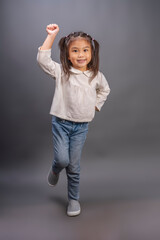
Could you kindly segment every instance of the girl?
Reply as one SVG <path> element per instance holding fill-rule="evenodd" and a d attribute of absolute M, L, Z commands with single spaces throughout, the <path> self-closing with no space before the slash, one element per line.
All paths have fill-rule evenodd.
<path fill-rule="evenodd" d="M 60 173 L 65 167 L 68 181 L 68 199 L 67 216 L 75 216 L 79 214 L 81 210 L 79 200 L 80 167 L 81 154 L 88 130 L 88 124 L 94 118 L 95 110 L 99 111 L 107 98 L 110 91 L 109 86 L 103 74 L 99 70 L 99 43 L 89 35 L 83 32 L 74 32 L 63 38 L 59 41 L 61 65 L 51 59 L 51 48 L 59 29 L 58 24 L 50 24 L 45 28 L 48 34 L 42 46 L 38 50 L 37 60 L 40 66 L 45 72 L 53 77 L 56 81 L 55 92 L 50 112 L 52 116 L 52 126 L 54 149 L 54 159 L 48 175 L 48 181 L 49 185 L 54 186 L 57 184 Z"/>

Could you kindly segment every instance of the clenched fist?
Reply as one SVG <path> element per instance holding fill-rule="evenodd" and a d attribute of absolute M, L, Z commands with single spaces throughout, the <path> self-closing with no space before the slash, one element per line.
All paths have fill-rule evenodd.
<path fill-rule="evenodd" d="M 47 24 L 46 30 L 49 35 L 57 35 L 58 31 L 59 33 L 59 28 L 57 24 L 49 24 L 48 26 Z"/>

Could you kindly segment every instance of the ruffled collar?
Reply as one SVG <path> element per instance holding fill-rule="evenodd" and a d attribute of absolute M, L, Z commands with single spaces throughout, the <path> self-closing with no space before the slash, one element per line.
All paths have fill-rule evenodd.
<path fill-rule="evenodd" d="M 85 76 L 90 77 L 92 76 L 92 72 L 93 71 L 89 70 L 84 71 L 84 72 L 77 69 L 73 67 L 71 67 L 70 70 L 70 72 L 80 75 L 81 74 L 87 75 Z"/>

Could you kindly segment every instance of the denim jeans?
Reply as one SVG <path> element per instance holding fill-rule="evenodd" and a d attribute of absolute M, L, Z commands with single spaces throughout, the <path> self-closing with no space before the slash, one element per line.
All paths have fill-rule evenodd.
<path fill-rule="evenodd" d="M 82 150 L 84 143 L 85 142 L 88 130 L 88 123 L 86 122 L 82 123 L 78 122 L 74 122 L 58 118 L 59 117 L 53 116 L 52 119 L 52 128 L 53 138 L 54 154 L 54 158 L 52 166 L 52 170 L 56 173 L 60 173 L 65 167 L 68 181 L 68 198 L 78 200 L 79 198 L 80 173 L 80 162 Z"/>

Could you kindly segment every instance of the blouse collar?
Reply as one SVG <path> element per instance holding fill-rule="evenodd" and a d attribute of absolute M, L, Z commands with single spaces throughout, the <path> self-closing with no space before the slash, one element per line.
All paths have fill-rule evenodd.
<path fill-rule="evenodd" d="M 81 71 L 73 67 L 71 67 L 70 70 L 70 72 L 80 75 L 81 74 L 87 75 L 85 76 L 90 77 L 92 76 L 92 71 L 91 70 Z"/>

